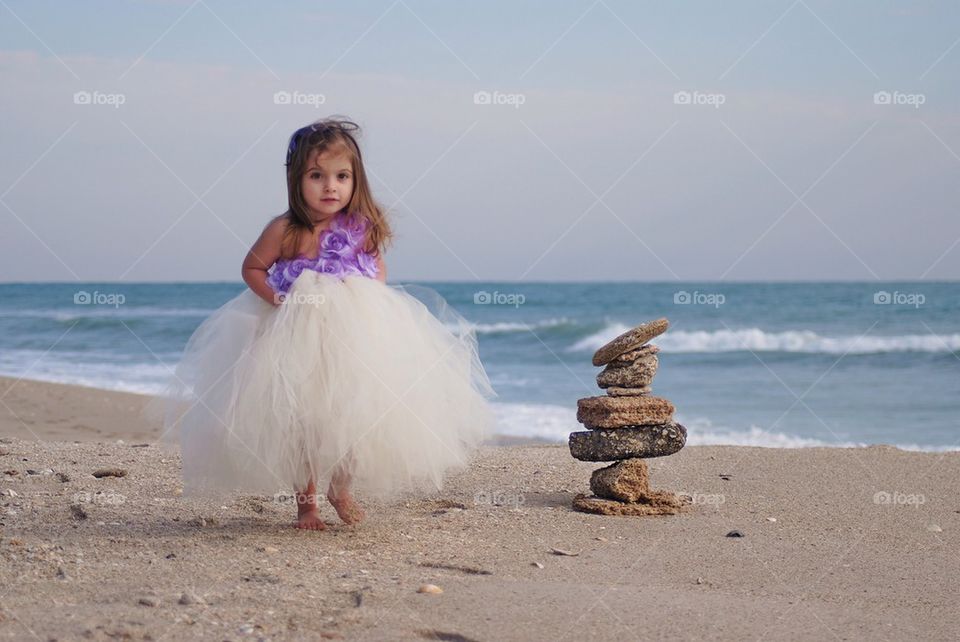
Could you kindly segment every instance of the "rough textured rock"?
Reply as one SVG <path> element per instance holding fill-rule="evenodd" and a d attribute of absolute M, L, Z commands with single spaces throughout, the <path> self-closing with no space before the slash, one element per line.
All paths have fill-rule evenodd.
<path fill-rule="evenodd" d="M 572 504 L 573 508 L 578 511 L 602 515 L 634 516 L 657 515 L 670 515 L 679 513 L 690 505 L 691 501 L 688 496 L 678 495 L 663 491 L 653 491 L 643 502 L 623 502 L 579 494 L 574 497 Z"/>
<path fill-rule="evenodd" d="M 669 323 L 665 317 L 637 326 L 620 335 L 597 350 L 593 357 L 592 362 L 594 366 L 602 366 L 624 353 L 637 349 L 667 330 Z"/>
<path fill-rule="evenodd" d="M 629 387 L 641 387 L 650 385 L 656 374 L 659 364 L 659 360 L 656 354 L 651 354 L 633 361 L 627 365 L 614 366 L 612 362 L 596 376 L 597 385 L 602 388 L 606 388 L 610 386 Z"/>
<path fill-rule="evenodd" d="M 653 396 L 619 396 L 603 395 L 578 399 L 577 420 L 589 428 L 616 428 L 625 426 L 658 425 L 670 423 L 675 409 L 673 404 L 665 398 Z"/>
<path fill-rule="evenodd" d="M 660 353 L 660 348 L 653 344 L 646 344 L 634 350 L 622 354 L 611 360 L 607 365 L 613 367 L 628 365 L 639 358 Z"/>
<path fill-rule="evenodd" d="M 605 389 L 607 395 L 620 397 L 621 396 L 635 396 L 650 395 L 653 389 L 648 384 L 647 386 L 637 387 L 629 387 L 611 386 Z"/>
<path fill-rule="evenodd" d="M 595 470 L 592 474 L 590 482 L 591 491 L 598 497 L 628 502 L 636 502 L 650 493 L 647 463 L 643 459 L 633 458 L 620 461 L 612 465 Z"/>
<path fill-rule="evenodd" d="M 646 458 L 670 455 L 682 449 L 686 440 L 686 429 L 680 424 L 673 422 L 668 424 L 657 426 L 622 427 L 618 429 L 577 431 L 570 434 L 568 444 L 572 457 L 582 461 L 614 461 L 633 458 Z"/>

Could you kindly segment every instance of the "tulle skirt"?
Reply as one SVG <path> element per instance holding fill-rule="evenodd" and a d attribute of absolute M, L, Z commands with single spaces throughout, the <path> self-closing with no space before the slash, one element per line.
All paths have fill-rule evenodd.
<path fill-rule="evenodd" d="M 474 448 L 493 432 L 494 418 L 488 399 L 495 396 L 478 356 L 476 337 L 470 324 L 429 287 L 385 284 L 365 276 L 336 277 L 305 270 L 292 285 L 284 304 L 274 307 L 247 289 L 214 312 L 193 332 L 166 390 L 147 405 L 147 417 L 164 425 L 164 443 L 181 447 L 185 495 L 243 492 L 275 494 L 304 489 L 312 479 L 323 494 L 334 475 L 349 475 L 352 492 L 385 498 L 404 488 L 441 489 L 445 472 L 466 465 Z"/>

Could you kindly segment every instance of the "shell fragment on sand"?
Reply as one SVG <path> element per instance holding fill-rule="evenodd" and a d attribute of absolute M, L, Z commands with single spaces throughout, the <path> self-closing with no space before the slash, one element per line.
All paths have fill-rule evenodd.
<path fill-rule="evenodd" d="M 665 317 L 637 326 L 620 335 L 597 350 L 592 359 L 593 366 L 602 366 L 624 353 L 637 349 L 667 330 L 669 322 Z"/>
<path fill-rule="evenodd" d="M 580 431 L 570 433 L 568 445 L 572 456 L 580 461 L 614 461 L 635 458 L 650 458 L 670 455 L 682 449 L 686 440 L 686 428 L 678 423 L 671 423 L 655 426 L 636 426 L 594 430 Z"/>
<path fill-rule="evenodd" d="M 637 516 L 656 515 L 670 515 L 679 513 L 691 503 L 690 497 L 662 491 L 652 491 L 643 502 L 624 502 L 579 494 L 573 499 L 572 507 L 578 511 L 602 515 Z"/>
<path fill-rule="evenodd" d="M 616 366 L 612 363 L 607 365 L 596 377 L 597 385 L 602 388 L 606 388 L 610 386 L 629 387 L 641 387 L 650 385 L 656 374 L 659 364 L 659 360 L 656 354 L 650 354 L 625 365 Z"/>
<path fill-rule="evenodd" d="M 597 497 L 628 502 L 637 502 L 650 493 L 648 471 L 648 467 L 645 461 L 639 458 L 632 458 L 623 460 L 608 466 L 595 470 L 592 474 L 590 482 L 590 489 Z"/>
<path fill-rule="evenodd" d="M 671 423 L 675 409 L 673 404 L 665 398 L 653 396 L 618 396 L 603 395 L 578 399 L 577 420 L 590 429 L 601 428 L 617 428 L 625 426 L 658 425 Z"/>

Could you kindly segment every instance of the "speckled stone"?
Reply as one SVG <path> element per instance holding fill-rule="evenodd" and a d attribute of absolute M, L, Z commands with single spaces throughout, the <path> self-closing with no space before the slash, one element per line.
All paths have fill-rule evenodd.
<path fill-rule="evenodd" d="M 634 361 L 627 365 L 616 366 L 612 363 L 607 365 L 596 377 L 597 385 L 603 389 L 612 386 L 625 387 L 638 387 L 649 386 L 655 377 L 659 364 L 659 360 L 656 354 L 650 354 Z"/>
<path fill-rule="evenodd" d="M 624 502 L 579 494 L 573 499 L 572 507 L 578 511 L 601 515 L 625 516 L 670 515 L 679 513 L 689 506 L 692 502 L 689 496 L 679 495 L 664 491 L 653 491 L 641 502 Z"/>
<path fill-rule="evenodd" d="M 639 358 L 654 354 L 660 353 L 660 348 L 653 344 L 646 344 L 637 349 L 624 353 L 611 360 L 608 365 L 615 366 L 619 366 L 628 365 Z"/>
<path fill-rule="evenodd" d="M 591 474 L 590 488 L 594 495 L 602 498 L 630 502 L 636 502 L 650 493 L 648 471 L 648 467 L 645 461 L 639 458 L 630 458 L 596 470 Z"/>
<path fill-rule="evenodd" d="M 618 397 L 627 396 L 634 396 L 651 395 L 652 390 L 651 386 L 638 387 L 625 387 L 611 386 L 605 389 L 607 395 Z"/>
<path fill-rule="evenodd" d="M 670 455 L 682 449 L 686 440 L 686 428 L 680 424 L 674 422 L 657 426 L 635 426 L 604 430 L 577 431 L 570 433 L 568 443 L 571 456 L 582 461 L 615 461 L 633 458 L 650 458 Z"/>
<path fill-rule="evenodd" d="M 603 395 L 578 399 L 577 420 L 589 428 L 616 428 L 624 426 L 653 425 L 667 424 L 671 422 L 675 408 L 673 404 L 665 398 L 653 396 L 619 396 Z"/>
<path fill-rule="evenodd" d="M 666 331 L 669 326 L 669 322 L 665 317 L 647 323 L 641 324 L 622 334 L 603 346 L 593 355 L 592 362 L 594 366 L 603 366 L 622 354 L 636 349 L 642 346 L 652 339 Z"/>

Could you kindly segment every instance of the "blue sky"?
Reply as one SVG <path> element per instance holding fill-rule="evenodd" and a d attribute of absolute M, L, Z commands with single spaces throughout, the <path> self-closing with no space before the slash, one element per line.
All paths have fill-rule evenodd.
<path fill-rule="evenodd" d="M 568 280 L 955 279 L 960 275 L 960 124 L 956 80 L 960 63 L 960 6 L 944 2 L 752 2 L 748 3 L 496 2 L 245 3 L 241 2 L 4 2 L 0 2 L 0 138 L 0 276 L 1 280 L 237 280 L 243 254 L 266 221 L 286 208 L 281 162 L 286 138 L 298 125 L 331 113 L 351 115 L 364 126 L 363 146 L 377 199 L 390 208 L 398 238 L 386 257 L 392 279 Z M 277 90 L 324 97 L 321 106 L 275 104 Z M 475 104 L 478 90 L 521 97 L 521 106 Z M 122 97 L 122 106 L 75 104 L 75 92 Z M 723 104 L 676 104 L 677 91 Z M 875 104 L 878 90 L 900 97 L 902 104 Z"/>

